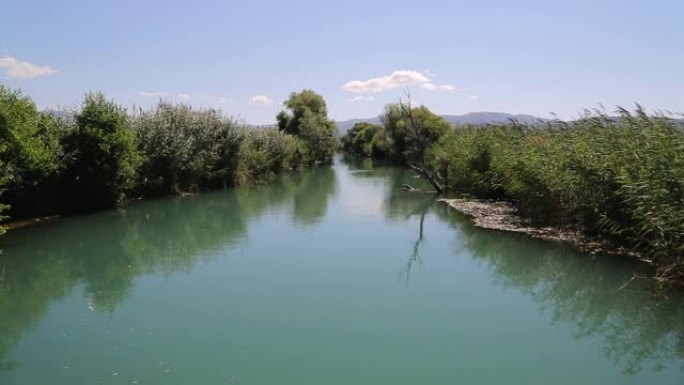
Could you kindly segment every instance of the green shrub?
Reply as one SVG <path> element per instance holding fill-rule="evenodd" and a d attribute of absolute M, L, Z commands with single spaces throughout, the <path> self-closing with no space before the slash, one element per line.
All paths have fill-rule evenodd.
<path fill-rule="evenodd" d="M 354 125 L 342 138 L 342 146 L 345 151 L 358 155 L 369 157 L 384 158 L 393 158 L 391 140 L 383 126 L 369 123 L 361 122 Z"/>
<path fill-rule="evenodd" d="M 493 145 L 493 132 L 482 132 L 478 127 L 463 127 L 455 131 L 451 131 L 444 135 L 428 153 L 426 159 L 432 169 L 437 170 L 442 174 L 446 185 L 450 190 L 485 198 L 498 198 L 502 196 L 501 187 L 492 169 Z"/>
<path fill-rule="evenodd" d="M 641 252 L 654 261 L 662 278 L 684 282 L 684 131 L 681 124 L 662 116 L 649 115 L 640 107 L 633 113 L 620 109 L 616 118 L 599 111 L 587 111 L 582 118 L 572 122 L 550 122 L 545 125 L 522 126 L 515 122 L 488 126 L 470 126 L 445 129 L 443 123 L 426 109 L 411 110 L 401 103 L 387 106 L 381 120 L 391 140 L 394 154 L 410 165 L 423 164 L 416 168 L 422 175 L 436 179 L 450 192 L 482 198 L 505 199 L 514 202 L 522 215 L 537 223 L 576 227 L 588 234 L 611 239 L 616 243 Z M 374 126 L 358 125 L 344 137 L 345 151 L 383 157 L 388 155 L 373 152 Z"/>
<path fill-rule="evenodd" d="M 293 93 L 287 105 L 291 113 L 282 112 L 278 117 L 282 129 L 250 129 L 215 110 L 195 110 L 191 107 L 160 102 L 156 108 L 129 116 L 123 108 L 98 93 L 88 94 L 80 110 L 75 113 L 64 111 L 41 113 L 29 98 L 0 84 L 0 222 L 11 216 L 28 216 L 82 212 L 112 207 L 130 196 L 152 196 L 225 187 L 235 184 L 258 183 L 269 180 L 279 171 L 315 163 L 330 162 L 338 144 L 335 125 L 327 116 L 327 108 L 323 99 L 312 91 Z"/>
<path fill-rule="evenodd" d="M 634 114 L 621 109 L 616 119 L 597 112 L 571 123 L 551 123 L 544 127 L 521 127 L 514 124 L 453 130 L 442 138 L 430 154 L 430 168 L 448 170 L 448 190 L 488 198 L 503 198 L 515 201 L 522 214 L 537 222 L 576 226 L 587 233 L 609 238 L 620 244 L 643 252 L 656 262 L 662 276 L 675 276 L 682 280 L 684 269 L 684 133 L 676 123 L 661 116 L 649 116 L 640 107 Z"/>
<path fill-rule="evenodd" d="M 328 118 L 326 104 L 323 97 L 310 90 L 304 90 L 298 93 L 293 92 L 284 104 L 288 111 L 281 111 L 276 117 L 279 129 L 286 133 L 293 135 L 303 140 L 307 147 L 306 153 L 311 162 L 318 163 L 330 163 L 334 154 L 338 148 L 337 128 L 334 122 Z"/>
<path fill-rule="evenodd" d="M 47 207 L 54 204 L 54 196 L 45 184 L 54 178 L 60 168 L 61 154 L 59 139 L 63 132 L 60 121 L 48 114 L 39 113 L 34 102 L 19 91 L 12 91 L 0 84 L 0 189 L 4 190 L 3 201 L 7 204 L 3 207 L 10 210 L 11 215 L 18 216 L 41 214 Z"/>
<path fill-rule="evenodd" d="M 307 161 L 309 156 L 306 152 L 306 147 L 300 139 L 275 128 L 259 129 L 249 130 L 244 133 L 239 152 L 237 170 L 234 181 L 239 185 L 260 183 L 270 180 L 280 171 L 299 166 L 302 161 Z"/>
<path fill-rule="evenodd" d="M 138 148 L 144 159 L 139 170 L 138 188 L 141 195 L 150 196 L 192 191 L 196 191 L 203 188 L 214 188 L 231 185 L 237 163 L 238 152 L 243 135 L 243 130 L 233 119 L 225 117 L 217 110 L 196 110 L 186 105 L 172 105 L 162 101 L 154 110 L 140 113 L 132 119 L 132 125 L 137 135 Z"/>
<path fill-rule="evenodd" d="M 385 106 L 385 112 L 381 117 L 385 131 L 389 136 L 392 148 L 391 152 L 397 156 L 399 160 L 415 165 L 422 165 L 425 156 L 431 148 L 450 128 L 449 124 L 441 117 L 433 113 L 424 106 L 413 107 L 408 103 L 401 102 Z"/>
<path fill-rule="evenodd" d="M 107 99 L 100 93 L 87 95 L 82 107 L 76 118 L 76 129 L 64 136 L 63 143 L 66 160 L 64 176 L 65 208 L 69 211 L 84 211 L 111 207 L 122 201 L 126 193 L 132 189 L 134 185 L 137 167 L 140 163 L 140 157 L 136 147 L 136 138 L 134 133 L 129 127 L 125 109 Z"/>

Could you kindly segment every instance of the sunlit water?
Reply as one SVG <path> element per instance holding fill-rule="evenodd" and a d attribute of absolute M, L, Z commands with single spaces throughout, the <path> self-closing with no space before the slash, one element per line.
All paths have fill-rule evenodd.
<path fill-rule="evenodd" d="M 431 196 L 400 191 L 401 184 L 421 185 L 410 171 L 366 162 L 338 161 L 334 167 L 291 173 L 268 185 L 135 203 L 123 209 L 63 220 L 57 223 L 9 233 L 0 242 L 0 384 L 290 384 L 295 385 L 452 384 L 684 384 L 684 301 L 678 296 L 655 298 L 645 280 L 629 280 L 637 267 L 613 258 L 596 258 L 522 236 L 477 229 Z"/>

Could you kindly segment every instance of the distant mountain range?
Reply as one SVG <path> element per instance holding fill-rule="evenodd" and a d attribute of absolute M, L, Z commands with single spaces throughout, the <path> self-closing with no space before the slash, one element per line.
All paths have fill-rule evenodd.
<path fill-rule="evenodd" d="M 530 115 L 522 114 L 513 114 L 497 112 L 473 112 L 462 115 L 441 115 L 446 121 L 452 124 L 483 124 L 506 123 L 511 120 L 515 120 L 523 124 L 529 124 L 545 122 L 550 119 L 541 118 Z M 380 116 L 372 118 L 364 119 L 355 119 L 336 122 L 339 131 L 343 134 L 353 127 L 354 124 L 362 122 L 377 124 L 381 124 Z"/>

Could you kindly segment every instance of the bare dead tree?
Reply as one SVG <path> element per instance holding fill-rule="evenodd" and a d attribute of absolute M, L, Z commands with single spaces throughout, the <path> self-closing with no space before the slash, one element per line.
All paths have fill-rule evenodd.
<path fill-rule="evenodd" d="M 424 123 L 421 119 L 416 119 L 412 106 L 410 92 L 406 90 L 407 101 L 406 103 L 400 99 L 399 106 L 401 113 L 408 119 L 408 123 L 412 132 L 416 139 L 416 148 L 412 150 L 415 154 L 412 156 L 407 157 L 407 165 L 421 176 L 428 180 L 435 190 L 440 194 L 445 191 L 445 185 L 442 183 L 439 175 L 428 170 L 423 164 L 423 159 L 427 150 L 429 145 L 423 134 L 425 130 Z"/>

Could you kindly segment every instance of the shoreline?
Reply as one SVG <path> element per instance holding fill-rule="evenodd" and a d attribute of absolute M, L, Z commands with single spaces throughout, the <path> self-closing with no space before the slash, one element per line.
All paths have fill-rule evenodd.
<path fill-rule="evenodd" d="M 519 215 L 515 206 L 508 202 L 476 199 L 448 199 L 444 198 L 437 201 L 445 204 L 464 216 L 468 217 L 475 226 L 484 229 L 526 234 L 534 238 L 566 244 L 585 252 L 595 255 L 622 256 L 633 258 L 647 264 L 653 264 L 653 262 L 637 252 L 618 246 L 604 239 L 586 236 L 576 229 L 556 226 L 539 226 L 532 224 L 527 220 Z"/>
<path fill-rule="evenodd" d="M 58 215 L 53 215 L 51 216 L 47 216 L 30 218 L 11 220 L 5 223 L 0 223 L 0 227 L 4 228 L 7 232 L 24 228 L 32 227 L 40 225 L 52 223 L 61 217 Z"/>

